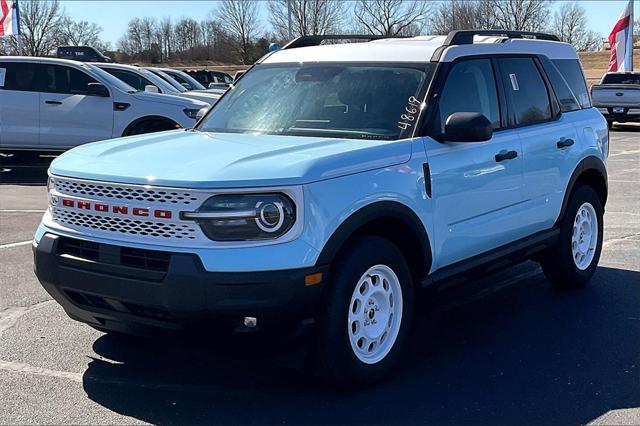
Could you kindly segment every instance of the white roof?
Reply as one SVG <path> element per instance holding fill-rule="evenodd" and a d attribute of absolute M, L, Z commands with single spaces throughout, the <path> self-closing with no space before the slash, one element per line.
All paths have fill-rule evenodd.
<path fill-rule="evenodd" d="M 434 51 L 445 43 L 446 36 L 423 36 L 410 38 L 390 38 L 361 43 L 329 44 L 280 50 L 266 58 L 262 63 L 328 62 L 409 62 L 413 63 L 430 62 Z M 528 39 L 512 39 L 504 37 L 475 36 L 473 44 L 448 46 L 441 55 L 440 62 L 450 62 L 461 56 L 485 54 L 508 54 L 519 53 L 542 54 L 547 56 L 551 59 L 578 59 L 577 53 L 570 44 L 552 41 Z"/>

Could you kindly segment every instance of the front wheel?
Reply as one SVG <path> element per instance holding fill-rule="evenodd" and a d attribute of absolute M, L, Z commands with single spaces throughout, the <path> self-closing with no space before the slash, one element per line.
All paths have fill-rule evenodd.
<path fill-rule="evenodd" d="M 324 297 L 317 328 L 316 363 L 320 377 L 332 383 L 349 386 L 372 383 L 382 378 L 394 367 L 399 358 L 409 329 L 413 311 L 413 286 L 410 272 L 402 253 L 392 242 L 379 237 L 369 236 L 361 238 L 341 252 L 329 278 L 329 287 Z"/>
<path fill-rule="evenodd" d="M 562 220 L 559 240 L 542 258 L 540 262 L 545 276 L 556 286 L 562 288 L 572 288 L 584 286 L 594 274 L 601 254 L 603 234 L 603 208 L 600 200 L 594 189 L 590 186 L 582 185 L 577 188 L 570 197 L 565 214 Z"/>

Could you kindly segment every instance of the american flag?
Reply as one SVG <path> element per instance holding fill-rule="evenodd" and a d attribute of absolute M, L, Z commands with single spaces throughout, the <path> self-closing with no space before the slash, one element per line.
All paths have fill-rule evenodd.
<path fill-rule="evenodd" d="M 18 0 L 0 0 L 0 36 L 19 35 L 19 23 Z"/>
<path fill-rule="evenodd" d="M 625 9 L 620 16 L 608 38 L 611 50 L 610 62 L 608 72 L 628 72 L 633 71 L 633 32 L 632 28 L 633 24 L 633 0 L 630 0 Z"/>

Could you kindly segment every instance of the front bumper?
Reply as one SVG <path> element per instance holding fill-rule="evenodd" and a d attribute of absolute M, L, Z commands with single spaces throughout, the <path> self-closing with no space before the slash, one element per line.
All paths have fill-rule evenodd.
<path fill-rule="evenodd" d="M 324 280 L 329 266 L 262 272 L 207 272 L 197 255 L 191 254 L 136 249 L 86 241 L 45 233 L 34 248 L 35 273 L 45 289 L 65 310 L 70 317 L 102 329 L 139 334 L 148 328 L 180 329 L 203 324 L 213 328 L 232 328 L 240 323 L 244 317 L 256 317 L 259 326 L 285 322 L 292 324 L 306 318 L 313 317 L 320 298 L 322 283 L 309 286 L 305 285 L 305 277 L 321 272 Z"/>
<path fill-rule="evenodd" d="M 632 108 L 624 107 L 622 112 L 615 113 L 612 107 L 597 107 L 603 116 L 609 121 L 616 121 L 620 123 L 631 122 L 640 122 L 640 108 Z"/>

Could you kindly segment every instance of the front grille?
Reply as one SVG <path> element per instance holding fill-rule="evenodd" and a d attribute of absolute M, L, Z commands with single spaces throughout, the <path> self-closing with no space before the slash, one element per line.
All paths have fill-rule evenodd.
<path fill-rule="evenodd" d="M 98 261 L 99 257 L 99 244 L 94 242 L 66 238 L 62 238 L 58 246 L 58 254 L 65 254 L 84 259 L 94 261 Z"/>
<path fill-rule="evenodd" d="M 95 230 L 148 237 L 152 237 L 168 239 L 192 240 L 196 239 L 198 229 L 196 223 L 178 223 L 140 220 L 125 218 L 112 217 L 72 211 L 59 208 L 52 208 L 52 216 L 54 221 L 67 226 L 88 228 Z"/>
<path fill-rule="evenodd" d="M 122 247 L 120 253 L 120 262 L 124 266 L 161 271 L 167 271 L 169 265 L 170 257 L 170 253 L 155 251 Z"/>
<path fill-rule="evenodd" d="M 199 200 L 198 196 L 190 192 L 169 189 L 165 188 L 161 189 L 149 189 L 142 187 L 115 184 L 80 182 L 59 178 L 55 178 L 55 188 L 58 192 L 80 197 L 110 199 L 111 200 L 124 200 L 165 204 L 187 205 L 191 205 Z"/>
<path fill-rule="evenodd" d="M 153 271 L 166 272 L 168 271 L 171 255 L 169 252 L 116 246 L 81 240 L 65 237 L 60 237 L 56 252 L 59 255 L 69 255 L 78 258 L 91 261 Z M 101 250 L 103 254 L 101 259 Z"/>

